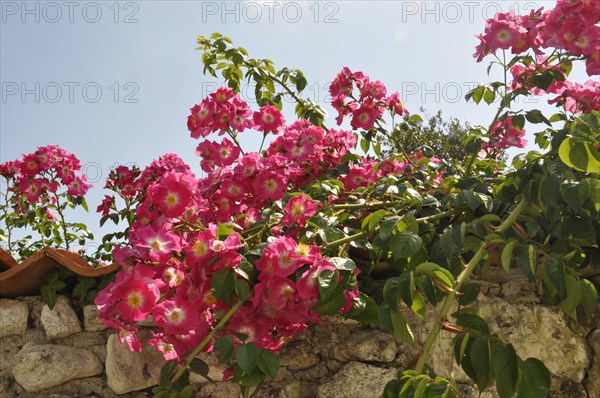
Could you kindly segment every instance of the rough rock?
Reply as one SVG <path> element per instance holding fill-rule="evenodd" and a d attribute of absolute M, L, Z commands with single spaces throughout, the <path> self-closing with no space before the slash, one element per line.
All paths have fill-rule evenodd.
<path fill-rule="evenodd" d="M 497 333 L 503 341 L 513 344 L 518 355 L 523 359 L 534 357 L 542 361 L 552 374 L 562 378 L 580 383 L 584 378 L 590 362 L 590 354 L 587 349 L 585 339 L 575 333 L 569 328 L 564 313 L 555 309 L 538 305 L 530 306 L 519 304 L 512 304 L 496 298 L 486 298 L 481 300 L 480 309 L 485 319 L 488 319 L 492 333 Z"/>
<path fill-rule="evenodd" d="M 365 329 L 352 334 L 344 341 L 334 348 L 334 355 L 335 359 L 345 362 L 354 361 L 368 361 L 389 362 L 393 361 L 396 355 L 397 346 L 394 337 L 389 333 L 375 329 Z"/>
<path fill-rule="evenodd" d="M 72 334 L 81 332 L 81 325 L 77 315 L 69 303 L 69 299 L 65 296 L 58 296 L 54 307 L 52 310 L 45 304 L 41 313 L 41 322 L 48 338 L 52 340 L 66 337 Z"/>
<path fill-rule="evenodd" d="M 26 331 L 29 312 L 27 304 L 16 300 L 2 299 L 0 301 L 0 338 L 3 337 L 22 333 Z"/>
<path fill-rule="evenodd" d="M 600 329 L 597 329 L 590 333 L 587 339 L 590 347 L 593 351 L 594 356 L 592 364 L 588 371 L 587 376 L 586 382 L 585 386 L 588 392 L 590 398 L 600 398 Z"/>
<path fill-rule="evenodd" d="M 72 334 L 65 338 L 61 339 L 56 339 L 55 343 L 60 344 L 73 346 L 80 347 L 89 347 L 94 345 L 105 344 L 107 340 L 107 336 L 111 333 L 107 331 L 97 331 L 95 332 L 84 332 L 76 333 Z"/>
<path fill-rule="evenodd" d="M 287 393 L 285 387 L 280 384 L 276 383 L 268 383 L 261 386 L 254 396 L 256 398 L 288 398 Z"/>
<path fill-rule="evenodd" d="M 352 334 L 364 329 L 364 326 L 354 321 L 348 321 L 341 318 L 333 317 L 329 317 L 323 320 L 323 323 L 314 325 L 314 326 L 307 330 L 306 335 L 307 339 L 314 344 L 314 354 L 324 357 L 330 358 L 333 357 L 333 347 L 343 342 Z"/>
<path fill-rule="evenodd" d="M 590 362 L 590 353 L 587 348 L 585 339 L 570 329 L 565 316 L 559 309 L 538 305 L 516 304 L 497 298 L 490 298 L 480 295 L 478 306 L 483 318 L 487 320 L 492 334 L 497 334 L 503 342 L 512 344 L 518 356 L 524 360 L 531 357 L 541 360 L 552 374 L 561 378 L 579 383 L 583 380 Z M 462 370 L 447 354 L 452 351 L 452 340 L 455 335 L 442 331 L 433 347 L 429 363 L 438 374 L 453 375 L 458 382 L 466 382 L 471 381 Z M 422 339 L 426 336 L 421 334 Z"/>
<path fill-rule="evenodd" d="M 59 345 L 40 345 L 27 343 L 17 355 L 13 372 L 16 382 L 29 392 L 35 392 L 44 390 L 61 384 L 71 380 L 98 375 L 102 373 L 102 364 L 96 355 L 86 349 Z"/>
<path fill-rule="evenodd" d="M 290 381 L 283 383 L 284 388 L 288 398 L 311 398 L 317 396 L 318 385 L 315 383 L 300 381 L 294 380 L 296 381 Z"/>
<path fill-rule="evenodd" d="M 301 341 L 293 341 L 282 348 L 279 357 L 279 361 L 280 365 L 292 370 L 305 369 L 315 365 L 319 362 L 319 357 L 315 354 L 313 346 L 308 342 L 300 340 Z"/>
<path fill-rule="evenodd" d="M 144 389 L 158 384 L 160 376 L 160 370 L 164 363 L 163 355 L 150 345 L 144 343 L 142 352 L 131 352 L 127 344 L 121 344 L 116 334 L 109 336 L 107 343 L 106 372 L 108 385 L 115 393 L 120 394 Z"/>
<path fill-rule="evenodd" d="M 106 329 L 106 326 L 103 325 L 100 318 L 98 318 L 98 313 L 99 313 L 98 309 L 96 305 L 87 305 L 83 307 L 84 322 L 84 326 L 85 330 L 89 332 L 96 331 L 100 331 Z"/>
<path fill-rule="evenodd" d="M 221 383 L 208 383 L 202 384 L 199 390 L 196 394 L 196 398 L 227 398 L 238 397 L 240 394 L 240 388 L 237 383 L 229 382 L 225 382 Z"/>
<path fill-rule="evenodd" d="M 319 386 L 317 397 L 322 398 L 372 398 L 379 397 L 383 392 L 386 383 L 396 377 L 396 370 L 377 367 L 357 362 L 349 362 L 328 382 Z"/>
<path fill-rule="evenodd" d="M 294 379 L 306 381 L 315 381 L 320 382 L 329 380 L 330 376 L 335 372 L 332 372 L 328 369 L 326 361 L 321 361 L 314 366 L 306 369 L 296 370 L 294 371 L 290 370 L 294 378 Z"/>

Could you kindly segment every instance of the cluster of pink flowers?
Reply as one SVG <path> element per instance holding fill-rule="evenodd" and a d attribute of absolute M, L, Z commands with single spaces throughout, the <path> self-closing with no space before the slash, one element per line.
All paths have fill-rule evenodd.
<path fill-rule="evenodd" d="M 98 296 L 96 302 L 107 325 L 117 328 L 122 341 L 127 341 L 132 349 L 140 350 L 141 344 L 136 332 L 139 321 L 151 316 L 159 329 L 151 341 L 169 359 L 177 358 L 193 349 L 209 332 L 221 313 L 232 305 L 216 294 L 212 284 L 217 273 L 232 272 L 238 280 L 248 277 L 238 269 L 243 259 L 240 253 L 245 244 L 239 231 L 232 231 L 225 237 L 220 234 L 219 224 L 233 222 L 246 230 L 261 220 L 261 210 L 282 199 L 287 191 L 316 178 L 338 166 L 343 156 L 357 142 L 351 133 L 335 130 L 327 131 L 303 119 L 286 126 L 279 111 L 268 104 L 253 114 L 231 89 L 220 89 L 193 108 L 188 123 L 192 136 L 204 138 L 214 131 L 226 132 L 233 137 L 245 128 L 252 127 L 266 134 L 279 134 L 262 155 L 256 152 L 242 154 L 238 146 L 225 137 L 219 143 L 203 139 L 196 150 L 207 178 L 197 179 L 186 165 L 173 155 L 163 157 L 140 173 L 123 167 L 116 169 L 107 187 L 123 194 L 139 195 L 134 221 L 129 232 L 130 247 L 115 247 L 114 259 L 125 267 L 117 279 Z M 256 264 L 257 280 L 253 287 L 253 294 L 234 315 L 224 332 L 236 336 L 243 333 L 260 347 L 276 350 L 292 336 L 305 329 L 309 322 L 319 322 L 320 316 L 312 310 L 319 297 L 317 282 L 322 271 L 335 271 L 333 264 L 322 256 L 318 247 L 299 243 L 295 240 L 297 233 L 317 211 L 317 203 L 304 194 L 287 199 L 279 225 L 270 231 L 273 236 Z M 358 292 L 355 282 L 345 293 L 346 301 L 341 311 L 349 311 Z M 115 198 L 107 197 L 98 210 L 108 213 Z M 242 115 L 244 122 L 233 123 L 233 115 Z"/>
<path fill-rule="evenodd" d="M 188 128 L 193 138 L 205 138 L 212 133 L 217 132 L 221 135 L 232 129 L 241 132 L 247 129 L 254 128 L 265 134 L 269 133 L 278 134 L 285 122 L 282 113 L 272 105 L 265 105 L 257 112 L 253 113 L 246 103 L 228 87 L 222 87 L 210 95 L 201 102 L 190 109 L 191 113 L 188 117 Z"/>
<path fill-rule="evenodd" d="M 524 148 L 527 143 L 523 138 L 525 134 L 525 130 L 516 128 L 513 124 L 513 117 L 509 116 L 505 118 L 497 121 L 488 129 L 488 132 L 491 137 L 491 141 L 485 144 L 483 148 L 491 148 L 494 150 L 503 150 L 510 147 Z"/>
<path fill-rule="evenodd" d="M 351 72 L 349 68 L 344 67 L 342 71 L 337 75 L 329 88 L 329 92 L 332 97 L 332 105 L 338 113 L 336 121 L 340 126 L 346 116 L 352 115 L 351 122 L 352 129 L 359 129 L 368 130 L 372 128 L 377 120 L 382 117 L 383 113 L 387 108 L 394 115 L 408 115 L 408 111 L 404 107 L 400 99 L 399 93 L 394 93 L 387 97 L 387 90 L 381 81 L 372 81 L 361 72 Z M 355 88 L 358 90 L 359 95 L 357 99 L 354 94 Z"/>
<path fill-rule="evenodd" d="M 9 189 L 13 194 L 15 210 L 19 212 L 26 211 L 31 203 L 55 203 L 57 194 L 61 186 L 66 187 L 66 194 L 75 197 L 83 197 L 92 185 L 87 184 L 85 176 L 77 175 L 81 168 L 80 162 L 76 156 L 57 146 L 38 147 L 35 152 L 23 155 L 21 160 L 7 162 L 0 165 L 0 175 L 8 179 L 14 179 L 14 183 L 9 184 Z M 26 200 L 18 200 L 22 197 Z"/>
<path fill-rule="evenodd" d="M 563 92 L 566 77 L 564 72 L 560 65 L 555 65 L 547 64 L 548 57 L 541 55 L 537 56 L 537 62 L 527 66 L 516 64 L 512 66 L 510 70 L 513 77 L 510 87 L 513 91 L 522 88 L 535 95 L 542 95 L 552 93 L 557 94 Z M 550 70 L 563 76 L 563 80 L 555 80 L 544 90 L 535 86 L 531 78 L 536 74 L 540 74 Z"/>
<path fill-rule="evenodd" d="M 563 89 L 557 97 L 549 101 L 550 104 L 554 103 L 562 105 L 568 112 L 585 114 L 590 113 L 593 111 L 600 111 L 600 82 L 591 80 L 588 80 L 585 84 L 573 83 L 568 81 L 563 85 Z"/>
<path fill-rule="evenodd" d="M 276 351 L 292 337 L 306 329 L 309 322 L 317 323 L 321 321 L 320 315 L 311 310 L 319 298 L 318 283 L 319 275 L 324 271 L 334 271 L 335 267 L 328 259 L 323 258 L 318 247 L 297 243 L 293 238 L 281 237 L 269 243 L 260 259 L 256 262 L 256 268 L 259 272 L 258 277 L 259 282 L 254 285 L 254 296 L 232 318 L 226 332 L 234 332 L 246 334 L 251 342 L 255 342 L 258 346 Z M 344 291 L 346 300 L 340 312 L 346 312 L 352 308 L 352 300 L 358 296 L 357 284 L 352 289 Z"/>
<path fill-rule="evenodd" d="M 178 358 L 190 351 L 206 337 L 219 314 L 229 309 L 229 305 L 222 299 L 216 299 L 211 283 L 218 272 L 237 269 L 243 258 L 238 251 L 244 244 L 238 232 L 232 232 L 225 238 L 220 237 L 217 223 L 208 222 L 205 228 L 185 228 L 190 224 L 209 217 L 208 213 L 197 211 L 201 207 L 206 208 L 206 204 L 199 194 L 197 180 L 189 173 L 166 171 L 163 177 L 148 187 L 147 195 L 136 211 L 137 218 L 129 234 L 132 247 L 117 247 L 114 252 L 115 259 L 125 267 L 114 282 L 101 292 L 96 301 L 106 324 L 118 329 L 121 340 L 127 342 L 133 350 L 141 350 L 141 343 L 136 333 L 138 322 L 151 315 L 158 329 L 151 341 L 168 359 Z M 319 296 L 316 282 L 321 271 L 335 269 L 329 261 L 322 257 L 318 247 L 301 244 L 290 238 L 281 237 L 270 242 L 256 264 L 259 282 L 254 285 L 254 294 L 235 314 L 224 333 L 242 333 L 248 336 L 245 342 L 254 342 L 260 347 L 276 350 L 292 336 L 305 329 L 309 322 L 319 322 L 320 316 L 311 310 Z M 315 206 L 306 196 L 298 196 L 288 202 L 286 209 L 286 224 L 302 222 L 302 218 L 316 211 Z M 358 293 L 356 286 L 345 293 L 347 299 L 342 311 L 348 310 Z M 234 272 L 237 278 L 244 278 L 243 273 Z"/>
<path fill-rule="evenodd" d="M 345 153 L 356 145 L 356 138 L 350 132 L 339 130 L 326 130 L 303 119 L 294 122 L 288 126 L 277 108 L 267 105 L 252 115 L 252 127 L 266 134 L 272 133 L 277 135 L 266 150 L 266 156 L 254 152 L 242 154 L 238 145 L 226 138 L 218 142 L 203 140 L 199 144 L 195 153 L 202 158 L 200 167 L 209 174 L 199 184 L 199 195 L 212 198 L 206 205 L 209 209 L 207 216 L 202 222 L 228 222 L 234 220 L 245 225 L 260 220 L 260 210 L 271 203 L 282 199 L 288 188 L 294 190 L 337 167 Z M 239 104 L 244 102 L 228 88 L 223 88 L 218 91 L 225 94 L 220 95 L 232 104 Z M 212 104 L 216 97 L 212 94 L 200 104 Z M 211 113 L 214 120 L 222 119 L 217 110 Z M 231 124 L 233 136 L 240 131 Z M 220 109 L 224 112 L 227 107 L 219 107 L 215 105 L 214 109 Z M 205 105 L 197 105 L 191 110 L 194 115 L 194 109 Z M 192 136 L 196 135 L 191 127 Z"/>
<path fill-rule="evenodd" d="M 535 54 L 541 54 L 543 48 L 554 48 L 566 51 L 573 55 L 585 57 L 588 75 L 600 74 L 600 28 L 597 24 L 600 20 L 600 2 L 595 1 L 565 0 L 557 0 L 556 7 L 544 12 L 543 8 L 531 11 L 529 15 L 519 16 L 512 11 L 505 13 L 499 13 L 493 18 L 487 21 L 484 34 L 478 36 L 480 42 L 474 55 L 478 61 L 499 49 L 506 50 L 511 49 L 512 54 L 521 54 L 531 49 Z"/>

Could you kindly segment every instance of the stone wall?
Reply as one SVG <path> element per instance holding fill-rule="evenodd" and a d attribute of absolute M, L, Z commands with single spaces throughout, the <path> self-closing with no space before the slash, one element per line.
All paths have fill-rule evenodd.
<path fill-rule="evenodd" d="M 140 353 L 131 353 L 126 346 L 120 344 L 114 332 L 103 327 L 97 318 L 94 305 L 75 310 L 67 297 L 59 297 L 54 310 L 50 310 L 36 297 L 25 297 L 12 300 L 0 299 L 0 397 L 151 397 L 151 387 L 157 383 L 163 357 L 149 345 Z M 289 343 L 280 353 L 281 368 L 276 381 L 264 386 L 258 397 L 345 397 L 377 397 L 396 371 L 412 364 L 419 350 L 415 347 L 397 343 L 390 334 L 378 328 L 333 317 L 322 324 L 314 326 Z M 552 373 L 552 398 L 600 398 L 600 329 L 598 312 L 589 324 L 582 325 L 565 318 L 560 309 L 543 305 L 538 286 L 516 276 L 509 281 L 483 282 L 479 306 L 494 333 L 513 345 L 522 359 L 533 355 L 543 361 Z M 476 389 L 469 385 L 466 376 L 453 361 L 450 346 L 453 335 L 443 331 L 429 361 L 440 375 L 453 376 L 460 385 L 466 398 L 478 397 Z M 235 397 L 239 392 L 237 385 L 230 383 L 212 383 L 194 374 L 191 379 L 199 397 Z M 219 380 L 223 369 L 211 355 L 204 354 L 203 359 L 211 365 L 210 377 Z M 422 342 L 431 325 L 421 326 L 415 321 L 415 338 Z M 487 390 L 481 397 L 496 398 L 496 393 Z"/>

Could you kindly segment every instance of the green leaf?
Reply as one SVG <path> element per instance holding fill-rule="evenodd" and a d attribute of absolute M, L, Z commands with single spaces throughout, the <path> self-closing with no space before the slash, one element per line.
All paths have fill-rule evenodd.
<path fill-rule="evenodd" d="M 567 165 L 580 171 L 598 173 L 600 173 L 600 161 L 598 151 L 593 147 L 591 143 L 578 140 L 568 137 L 561 144 L 558 151 L 560 159 Z"/>
<path fill-rule="evenodd" d="M 322 315 L 335 315 L 339 313 L 345 302 L 345 296 L 342 294 L 336 294 L 331 298 L 325 301 L 320 300 L 313 308 L 312 306 L 312 311 Z"/>
<path fill-rule="evenodd" d="M 519 367 L 518 358 L 514 349 L 511 344 L 506 345 L 501 343 L 498 343 L 492 346 L 492 367 L 496 381 L 496 388 L 501 398 L 511 398 L 516 391 L 519 375 Z"/>
<path fill-rule="evenodd" d="M 228 235 L 235 233 L 235 231 L 231 228 L 225 224 L 221 223 L 218 224 L 217 237 L 218 239 L 222 240 L 226 239 Z"/>
<path fill-rule="evenodd" d="M 518 130 L 522 130 L 525 124 L 525 117 L 522 115 L 515 115 L 514 117 L 513 115 L 512 122 L 513 126 Z"/>
<path fill-rule="evenodd" d="M 477 87 L 473 93 L 472 97 L 473 101 L 477 104 L 479 104 L 483 96 L 486 89 L 487 88 L 483 85 L 481 85 Z"/>
<path fill-rule="evenodd" d="M 566 295 L 565 299 L 561 302 L 561 306 L 564 312 L 569 316 L 575 320 L 577 319 L 576 314 L 576 308 L 581 302 L 581 292 L 580 287 L 578 281 L 574 277 L 570 275 L 566 275 Z"/>
<path fill-rule="evenodd" d="M 353 299 L 353 305 L 352 309 L 348 312 L 343 315 L 346 317 L 355 320 L 362 323 L 368 323 L 375 324 L 379 323 L 379 319 L 378 315 L 379 307 L 373 299 L 361 292 L 360 292 L 358 297 Z"/>
<path fill-rule="evenodd" d="M 379 235 L 383 241 L 387 241 L 401 219 L 399 216 L 393 216 L 386 219 L 382 222 L 380 227 L 379 230 Z"/>
<path fill-rule="evenodd" d="M 194 358 L 190 363 L 189 368 L 191 371 L 197 374 L 201 375 L 209 380 L 208 374 L 210 369 L 208 363 L 199 358 Z"/>
<path fill-rule="evenodd" d="M 585 279 L 579 280 L 581 300 L 586 316 L 589 320 L 592 317 L 598 305 L 598 298 L 597 291 L 595 287 L 589 280 Z"/>
<path fill-rule="evenodd" d="M 365 154 L 367 154 L 369 150 L 370 145 L 370 141 L 364 138 L 361 138 L 360 143 L 361 148 Z"/>
<path fill-rule="evenodd" d="M 253 372 L 248 373 L 244 373 L 240 378 L 239 380 L 239 384 L 245 387 L 250 387 L 255 386 L 263 382 L 265 375 L 261 370 L 256 368 Z"/>
<path fill-rule="evenodd" d="M 548 205 L 553 206 L 557 204 L 558 198 L 557 192 L 559 191 L 560 187 L 560 179 L 556 176 L 550 173 L 549 175 L 542 177 L 540 189 L 542 200 Z"/>
<path fill-rule="evenodd" d="M 527 120 L 528 121 L 535 124 L 542 123 L 544 123 L 551 127 L 551 124 L 549 120 L 544 116 L 540 110 L 535 109 L 527 112 L 525 116 Z"/>
<path fill-rule="evenodd" d="M 573 210 L 577 212 L 588 197 L 589 193 L 589 184 L 584 180 L 580 182 L 574 181 L 564 181 L 560 186 L 560 192 L 562 197 L 569 205 Z"/>
<path fill-rule="evenodd" d="M 566 274 L 564 264 L 560 261 L 553 257 L 549 257 L 544 261 L 543 268 L 543 274 L 544 280 L 546 284 L 551 286 L 555 289 L 558 294 L 559 298 L 564 298 L 566 291 Z"/>
<path fill-rule="evenodd" d="M 470 304 L 476 300 L 480 290 L 480 285 L 475 283 L 471 283 L 463 286 L 461 290 L 462 295 L 459 296 L 458 299 L 459 304 L 465 306 Z"/>
<path fill-rule="evenodd" d="M 519 367 L 521 374 L 521 381 L 518 390 L 517 398 L 544 398 L 548 395 L 551 380 L 548 370 L 541 361 L 534 358 L 529 358 L 525 361 L 519 360 Z"/>
<path fill-rule="evenodd" d="M 192 398 L 194 394 L 194 390 L 192 386 L 190 385 L 186 385 L 180 392 L 178 398 Z"/>
<path fill-rule="evenodd" d="M 422 320 L 426 319 L 425 318 L 426 312 L 426 306 L 425 302 L 423 298 L 420 293 L 415 293 L 412 298 L 411 310 L 416 316 Z"/>
<path fill-rule="evenodd" d="M 248 373 L 252 373 L 257 364 L 258 358 L 258 349 L 255 343 L 250 343 L 238 346 L 236 356 L 236 360 L 237 364 L 244 372 Z"/>
<path fill-rule="evenodd" d="M 65 288 L 66 287 L 66 283 L 58 279 L 54 279 L 49 281 L 49 282 L 42 286 L 40 290 L 42 299 L 48 306 L 52 310 L 56 304 L 56 300 L 57 292 Z"/>
<path fill-rule="evenodd" d="M 233 344 L 233 340 L 231 336 L 227 335 L 223 335 L 216 339 L 213 346 L 215 351 L 219 351 L 218 358 L 220 363 L 224 364 L 228 363 L 231 359 L 233 355 L 234 351 Z"/>
<path fill-rule="evenodd" d="M 241 300 L 246 300 L 251 294 L 252 293 L 250 289 L 249 285 L 247 281 L 242 279 L 235 279 L 235 289 L 236 293 L 240 299 Z"/>
<path fill-rule="evenodd" d="M 171 360 L 166 362 L 162 367 L 160 373 L 160 386 L 168 388 L 172 385 L 171 378 L 176 369 L 178 364 L 176 360 Z"/>
<path fill-rule="evenodd" d="M 409 257 L 413 255 L 418 252 L 422 244 L 422 240 L 420 236 L 408 231 L 404 231 L 390 237 L 389 241 L 389 245 L 395 260 Z"/>
<path fill-rule="evenodd" d="M 501 264 L 503 269 L 507 274 L 509 273 L 512 257 L 513 250 L 515 245 L 515 241 L 509 241 L 503 249 L 501 255 Z"/>
<path fill-rule="evenodd" d="M 378 315 L 380 324 L 387 328 L 399 342 L 408 342 L 412 344 L 415 341 L 411 330 L 403 316 L 397 311 L 392 311 L 388 305 L 384 304 L 379 307 L 379 311 Z"/>
<path fill-rule="evenodd" d="M 494 102 L 495 98 L 496 98 L 496 94 L 493 90 L 487 89 L 484 92 L 483 97 L 484 101 L 489 105 Z"/>
<path fill-rule="evenodd" d="M 482 335 L 486 336 L 489 335 L 489 327 L 486 321 L 475 311 L 471 309 L 465 308 L 456 316 L 456 325 L 478 332 Z"/>
<path fill-rule="evenodd" d="M 428 380 L 424 378 L 418 381 L 418 383 L 414 393 L 413 398 L 423 398 L 423 397 L 428 385 Z"/>
<path fill-rule="evenodd" d="M 277 375 L 279 369 L 279 365 L 278 358 L 271 351 L 264 349 L 260 349 L 258 355 L 257 365 L 260 370 L 266 375 L 274 379 Z"/>
<path fill-rule="evenodd" d="M 536 277 L 537 271 L 537 250 L 534 244 L 529 245 L 520 247 L 517 258 L 517 265 L 523 274 L 527 276 L 530 281 L 534 281 Z"/>
<path fill-rule="evenodd" d="M 454 278 L 452 274 L 447 270 L 440 266 L 434 263 L 426 262 L 419 265 L 414 271 L 425 274 L 430 276 L 438 280 L 442 283 L 449 288 L 454 288 Z"/>
<path fill-rule="evenodd" d="M 383 301 L 394 311 L 398 310 L 398 278 L 389 278 L 385 283 L 382 291 Z"/>
<path fill-rule="evenodd" d="M 398 289 L 397 289 L 399 297 L 410 307 L 412 304 L 412 297 L 414 293 L 415 288 L 414 275 L 412 271 L 401 274 L 398 278 Z"/>
<path fill-rule="evenodd" d="M 575 244 L 585 246 L 597 247 L 596 231 L 593 225 L 585 219 L 581 217 L 575 217 L 571 216 L 564 219 L 560 226 L 560 230 L 564 238 L 568 240 L 570 244 Z"/>
<path fill-rule="evenodd" d="M 363 219 L 361 228 L 364 229 L 368 226 L 368 230 L 369 232 L 373 232 L 379 223 L 382 218 L 387 214 L 387 210 L 380 209 L 370 214 Z"/>
<path fill-rule="evenodd" d="M 333 293 L 336 289 L 338 282 L 338 278 L 339 274 L 337 271 L 325 270 L 319 274 L 317 281 L 317 286 L 319 291 L 320 299 L 327 300 Z"/>
<path fill-rule="evenodd" d="M 476 382 L 480 391 L 482 391 L 490 385 L 494 378 L 492 368 L 490 355 L 491 353 L 489 341 L 486 337 L 475 338 L 471 346 L 469 355 L 472 366 L 473 365 L 476 375 Z"/>
<path fill-rule="evenodd" d="M 225 269 L 218 272 L 214 275 L 211 283 L 211 287 L 215 290 L 215 297 L 220 300 L 223 300 L 229 304 L 233 303 L 233 293 L 235 289 L 235 273 L 233 269 Z"/>
<path fill-rule="evenodd" d="M 356 269 L 356 265 L 354 261 L 348 258 L 340 257 L 333 257 L 329 258 L 329 260 L 334 266 L 337 270 L 344 271 L 353 271 Z"/>
<path fill-rule="evenodd" d="M 78 297 L 82 300 L 84 300 L 89 290 L 90 289 L 95 286 L 96 282 L 93 278 L 79 278 L 79 282 L 73 289 L 73 295 L 74 297 Z"/>
<path fill-rule="evenodd" d="M 393 327 L 393 334 L 400 342 L 414 344 L 414 337 L 411 329 L 403 315 L 398 312 L 399 311 L 395 311 L 390 314 Z"/>
<path fill-rule="evenodd" d="M 426 275 L 422 275 L 418 280 L 419 285 L 425 294 L 430 303 L 435 306 L 438 300 L 437 300 L 435 287 L 430 276 Z"/>
<path fill-rule="evenodd" d="M 295 84 L 296 86 L 297 91 L 299 92 L 303 91 L 307 84 L 308 83 L 306 78 L 303 76 L 299 76 L 301 77 L 298 77 Z"/>
<path fill-rule="evenodd" d="M 329 243 L 342 239 L 346 237 L 346 234 L 341 230 L 337 228 L 329 226 L 321 230 L 319 230 L 319 234 L 323 240 L 327 243 Z"/>

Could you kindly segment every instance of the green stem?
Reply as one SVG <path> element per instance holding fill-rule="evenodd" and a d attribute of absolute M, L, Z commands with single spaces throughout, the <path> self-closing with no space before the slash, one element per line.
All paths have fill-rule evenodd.
<path fill-rule="evenodd" d="M 368 236 L 369 232 L 367 231 L 362 231 L 357 233 L 338 240 L 327 243 L 322 247 L 329 248 L 345 244 L 364 237 Z M 439 219 L 444 218 L 453 214 L 453 210 L 447 210 L 447 211 L 429 216 L 416 219 L 417 222 L 421 222 L 426 223 L 435 220 Z"/>
<path fill-rule="evenodd" d="M 454 214 L 454 210 L 447 210 L 447 211 L 424 217 L 416 219 L 417 223 L 418 222 L 426 223 L 431 221 L 441 219 L 450 216 Z"/>
<path fill-rule="evenodd" d="M 56 199 L 56 209 L 60 217 L 61 223 L 60 222 L 63 231 L 65 243 L 65 248 L 68 252 L 69 248 L 69 245 L 68 232 L 66 223 L 62 210 L 59 200 L 59 197 L 57 193 L 53 193 Z"/>
<path fill-rule="evenodd" d="M 436 322 L 425 343 L 421 354 L 414 371 L 418 374 L 424 373 L 423 372 L 427 359 L 441 329 L 443 320 L 447 318 L 448 313 L 458 292 L 459 292 L 463 285 L 469 278 L 475 268 L 479 263 L 483 256 L 486 244 L 484 242 L 473 257 L 468 263 L 456 280 L 453 290 L 448 293 L 436 318 Z M 527 201 L 523 198 L 521 201 L 502 224 L 496 228 L 496 232 L 504 232 L 514 223 L 520 214 L 524 211 L 527 206 Z"/>
<path fill-rule="evenodd" d="M 12 245 L 12 239 L 11 239 L 13 227 L 9 219 L 9 214 L 8 210 L 10 206 L 8 195 L 8 189 L 10 185 L 10 179 L 6 177 L 6 193 L 0 192 L 0 194 L 3 198 L 5 204 L 1 206 L 3 213 L 3 218 L 5 222 L 7 237 L 7 251 L 13 254 Z"/>
<path fill-rule="evenodd" d="M 326 248 L 329 248 L 337 246 L 368 236 L 369 232 L 367 231 L 362 231 L 356 234 L 352 235 L 351 235 L 341 239 L 327 243 L 323 246 Z"/>
<path fill-rule="evenodd" d="M 508 88 L 507 85 L 507 74 L 508 70 L 506 62 L 506 50 L 503 50 L 502 55 L 503 53 L 503 57 L 504 83 L 504 95 L 506 96 Z"/>
<path fill-rule="evenodd" d="M 261 153 L 263 146 L 264 145 L 267 134 L 268 133 L 263 133 L 263 137 L 258 152 Z"/>
<path fill-rule="evenodd" d="M 209 334 L 205 338 L 188 356 L 186 360 L 173 377 L 171 382 L 176 383 L 179 379 L 185 372 L 190 364 L 193 360 L 202 350 L 214 337 L 217 332 L 224 326 L 245 301 L 240 300 L 233 306 L 217 324 Z"/>

